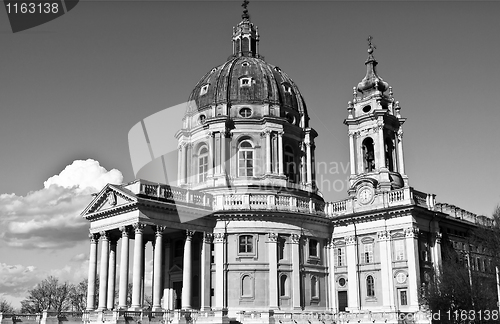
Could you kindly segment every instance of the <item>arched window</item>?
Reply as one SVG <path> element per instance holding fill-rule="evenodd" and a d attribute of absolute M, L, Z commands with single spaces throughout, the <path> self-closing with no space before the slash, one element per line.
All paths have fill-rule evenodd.
<path fill-rule="evenodd" d="M 285 169 L 285 173 L 289 180 L 290 181 L 295 182 L 295 167 L 294 154 L 293 150 L 290 146 L 286 146 L 285 149 L 284 155 Z"/>
<path fill-rule="evenodd" d="M 241 177 L 249 177 L 253 176 L 253 166 L 254 150 L 251 142 L 247 140 L 240 142 L 238 153 L 238 175 Z"/>
<path fill-rule="evenodd" d="M 282 275 L 280 278 L 280 296 L 284 297 L 289 295 L 288 280 L 288 279 L 287 275 Z"/>
<path fill-rule="evenodd" d="M 385 153 L 386 165 L 389 170 L 390 171 L 394 171 L 394 144 L 392 139 L 390 138 L 386 138 L 385 141 Z"/>
<path fill-rule="evenodd" d="M 319 293 L 319 283 L 317 277 L 313 276 L 311 278 L 311 298 L 319 298 L 318 291 Z"/>
<path fill-rule="evenodd" d="M 369 137 L 362 141 L 363 159 L 365 172 L 370 172 L 374 171 L 375 167 L 375 166 L 374 143 L 372 138 Z"/>
<path fill-rule="evenodd" d="M 375 295 L 374 283 L 374 279 L 370 274 L 366 279 L 366 284 L 367 296 L 370 297 L 374 297 Z"/>
<path fill-rule="evenodd" d="M 207 176 L 208 168 L 208 151 L 206 147 L 207 146 L 205 146 L 200 149 L 198 156 L 198 182 L 200 183 L 205 181 Z"/>
<path fill-rule="evenodd" d="M 244 297 L 252 297 L 253 295 L 252 282 L 252 278 L 248 275 L 244 275 L 241 279 L 241 296 Z"/>

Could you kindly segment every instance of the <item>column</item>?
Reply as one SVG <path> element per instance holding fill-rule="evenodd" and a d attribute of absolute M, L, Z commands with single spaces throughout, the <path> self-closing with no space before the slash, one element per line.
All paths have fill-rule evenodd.
<path fill-rule="evenodd" d="M 312 184 L 312 162 L 311 147 L 311 143 L 307 142 L 305 143 L 306 147 L 306 151 L 307 165 L 307 184 Z"/>
<path fill-rule="evenodd" d="M 284 132 L 283 131 L 279 131 L 281 132 L 278 132 L 278 167 L 279 175 L 283 175 L 284 174 L 283 169 L 283 163 L 284 165 L 283 156 L 283 136 Z"/>
<path fill-rule="evenodd" d="M 215 145 L 214 140 L 215 140 L 213 132 L 209 132 L 208 134 L 208 138 L 209 158 L 209 173 L 208 177 L 211 178 L 215 177 L 214 176 L 215 168 L 215 156 L 214 151 Z"/>
<path fill-rule="evenodd" d="M 356 173 L 356 167 L 355 169 L 356 164 L 355 157 L 354 138 L 354 133 L 350 132 L 349 133 L 349 140 L 350 158 L 350 167 L 351 175 L 355 175 Z"/>
<path fill-rule="evenodd" d="M 100 265 L 99 288 L 99 300 L 98 309 L 102 310 L 106 309 L 107 297 L 108 270 L 109 258 L 109 234 L 106 232 L 101 232 L 101 256 Z"/>
<path fill-rule="evenodd" d="M 395 305 L 394 300 L 394 292 L 392 270 L 392 256 L 390 244 L 390 234 L 386 231 L 382 231 L 378 233 L 378 242 L 380 254 L 381 270 L 381 275 L 382 299 L 382 303 L 383 309 L 388 311 L 393 310 Z"/>
<path fill-rule="evenodd" d="M 432 258 L 434 269 L 436 275 L 439 275 L 441 267 L 442 258 L 441 257 L 441 242 L 442 234 L 439 232 L 435 232 L 433 235 L 433 243 L 434 243 L 432 247 Z"/>
<path fill-rule="evenodd" d="M 187 148 L 185 143 L 184 143 L 181 148 L 182 161 L 181 162 L 181 175 L 180 182 L 181 184 L 185 184 L 187 180 Z"/>
<path fill-rule="evenodd" d="M 397 133 L 397 148 L 398 160 L 397 164 L 398 166 L 398 170 L 400 174 L 405 174 L 404 162 L 403 145 L 402 139 L 403 137 L 403 130 L 400 128 Z"/>
<path fill-rule="evenodd" d="M 171 247 L 170 243 L 167 239 L 164 243 L 165 247 L 164 248 L 164 284 L 163 297 L 164 301 L 163 308 L 167 310 L 172 310 L 171 303 L 171 290 L 173 290 L 171 286 L 170 279 L 170 267 L 171 269 L 170 260 L 170 255 Z"/>
<path fill-rule="evenodd" d="M 278 309 L 278 293 L 279 289 L 278 284 L 278 270 L 277 249 L 277 245 L 278 235 L 275 233 L 268 233 L 268 240 L 267 245 L 268 243 L 269 265 L 269 285 L 268 289 L 269 295 L 269 303 L 270 309 Z"/>
<path fill-rule="evenodd" d="M 201 301 L 200 310 L 210 310 L 210 300 L 211 296 L 210 292 L 211 286 L 210 284 L 211 280 L 211 245 L 213 234 L 204 232 L 201 254 L 201 274 L 200 278 L 201 288 Z"/>
<path fill-rule="evenodd" d="M 300 236 L 297 234 L 292 234 L 290 238 L 292 257 L 292 305 L 294 310 L 301 310 L 301 301 L 300 280 L 300 250 L 299 252 Z"/>
<path fill-rule="evenodd" d="M 182 178 L 183 170 L 182 172 L 183 164 L 183 156 L 182 145 L 179 145 L 178 148 L 178 157 L 177 176 L 177 185 L 181 185 L 182 183 Z"/>
<path fill-rule="evenodd" d="M 162 226 L 156 226 L 155 231 L 154 257 L 153 272 L 154 277 L 153 280 L 153 302 L 152 311 L 161 311 L 161 305 L 162 275 L 163 253 L 163 230 L 166 229 Z"/>
<path fill-rule="evenodd" d="M 186 236 L 184 248 L 183 263 L 183 275 L 182 298 L 181 302 L 182 304 L 182 309 L 191 309 L 191 296 L 192 288 L 191 290 L 192 282 L 192 237 L 195 231 L 186 230 Z"/>
<path fill-rule="evenodd" d="M 330 288 L 329 292 L 330 298 L 329 297 L 330 305 L 330 310 L 335 313 L 337 312 L 337 292 L 336 288 L 335 269 L 335 247 L 334 241 L 332 236 L 329 246 L 329 248 L 328 252 L 330 257 L 329 260 L 330 261 L 329 266 L 329 276 Z"/>
<path fill-rule="evenodd" d="M 107 301 L 107 309 L 110 310 L 114 309 L 115 299 L 115 295 L 116 273 L 116 257 L 117 239 L 111 239 L 110 242 L 109 257 L 108 278 Z"/>
<path fill-rule="evenodd" d="M 300 155 L 301 163 L 301 177 L 300 182 L 304 184 L 307 182 L 307 178 L 306 173 L 307 175 L 306 166 L 306 159 L 304 143 L 303 142 L 300 144 L 301 148 L 301 157 Z"/>
<path fill-rule="evenodd" d="M 88 280 L 87 303 L 87 310 L 95 310 L 95 297 L 96 293 L 95 288 L 97 272 L 97 254 L 98 234 L 93 234 L 89 234 L 90 242 L 89 268 Z"/>
<path fill-rule="evenodd" d="M 121 251 L 120 266 L 119 291 L 119 303 L 118 307 L 121 309 L 127 308 L 127 293 L 128 287 L 129 253 L 129 229 L 126 227 L 121 227 L 120 229 L 122 233 Z"/>
<path fill-rule="evenodd" d="M 410 227 L 405 229 L 406 243 L 407 250 L 408 270 L 408 297 L 408 301 L 409 311 L 419 311 L 418 294 L 418 289 L 420 286 L 420 279 L 418 275 L 420 272 L 419 265 L 418 242 L 418 237 L 419 229 L 416 227 Z"/>
<path fill-rule="evenodd" d="M 222 132 L 220 133 L 221 137 L 221 173 L 222 175 L 226 175 L 226 144 L 227 146 L 226 139 L 226 134 Z"/>
<path fill-rule="evenodd" d="M 378 157 L 379 163 L 378 168 L 386 168 L 385 159 L 385 150 L 384 135 L 383 128 L 384 130 L 383 124 L 378 124 L 377 128 L 379 144 L 378 143 L 379 151 L 379 159 Z"/>
<path fill-rule="evenodd" d="M 356 248 L 357 244 L 357 237 L 353 235 L 346 238 L 346 255 L 348 275 L 348 311 L 358 311 L 360 306 L 359 301 L 359 284 L 357 272 L 358 260 L 358 252 Z"/>
<path fill-rule="evenodd" d="M 142 265 L 144 258 L 144 249 L 143 236 L 144 224 L 136 223 L 138 224 L 134 224 L 135 237 L 134 240 L 134 248 L 133 271 L 133 278 L 132 297 L 132 301 L 131 310 L 139 310 L 142 308 L 141 291 L 141 283 L 143 275 L 142 272 L 143 268 Z"/>
<path fill-rule="evenodd" d="M 265 131 L 266 141 L 266 173 L 269 174 L 271 173 L 271 132 L 268 130 Z"/>
<path fill-rule="evenodd" d="M 224 297 L 224 288 L 225 284 L 224 279 L 224 256 L 225 234 L 223 233 L 215 233 L 214 235 L 215 265 L 216 266 L 215 281 L 214 285 L 215 289 L 215 308 L 219 310 L 225 308 Z"/>

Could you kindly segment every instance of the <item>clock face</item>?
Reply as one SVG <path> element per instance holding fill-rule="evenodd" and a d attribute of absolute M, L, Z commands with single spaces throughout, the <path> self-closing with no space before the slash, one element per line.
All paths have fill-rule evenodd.
<path fill-rule="evenodd" d="M 370 203 L 373 197 L 373 192 L 371 188 L 365 187 L 360 190 L 358 194 L 358 199 L 361 204 L 366 204 Z"/>

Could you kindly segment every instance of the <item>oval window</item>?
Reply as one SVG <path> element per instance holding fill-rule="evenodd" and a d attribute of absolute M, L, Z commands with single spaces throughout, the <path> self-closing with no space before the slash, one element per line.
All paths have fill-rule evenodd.
<path fill-rule="evenodd" d="M 371 110 L 371 106 L 369 105 L 365 106 L 364 106 L 362 110 L 363 110 L 363 112 L 367 113 Z"/>
<path fill-rule="evenodd" d="M 291 124 L 294 124 L 295 120 L 295 116 L 294 118 L 293 114 L 289 113 L 287 113 L 286 116 L 287 121 Z"/>
<path fill-rule="evenodd" d="M 242 117 L 247 118 L 251 116 L 252 112 L 250 108 L 246 107 L 241 109 L 240 108 L 239 115 Z"/>
<path fill-rule="evenodd" d="M 346 285 L 346 281 L 345 278 L 340 278 L 339 280 L 339 284 L 342 288 L 343 287 Z"/>
<path fill-rule="evenodd" d="M 199 124 L 204 124 L 206 119 L 206 116 L 204 115 L 200 115 L 198 119 Z"/>

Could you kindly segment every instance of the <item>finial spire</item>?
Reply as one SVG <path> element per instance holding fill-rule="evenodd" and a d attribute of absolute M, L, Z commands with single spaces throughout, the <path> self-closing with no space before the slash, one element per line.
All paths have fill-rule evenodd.
<path fill-rule="evenodd" d="M 242 16 L 243 19 L 249 19 L 250 15 L 249 17 L 247 6 L 248 6 L 249 2 L 248 0 L 243 0 L 243 2 L 242 7 L 244 8 Z"/>
<path fill-rule="evenodd" d="M 367 39 L 368 43 L 368 53 L 369 55 L 368 60 L 374 60 L 373 54 L 373 50 L 376 49 L 376 46 L 372 44 L 373 37 L 370 34 Z"/>

